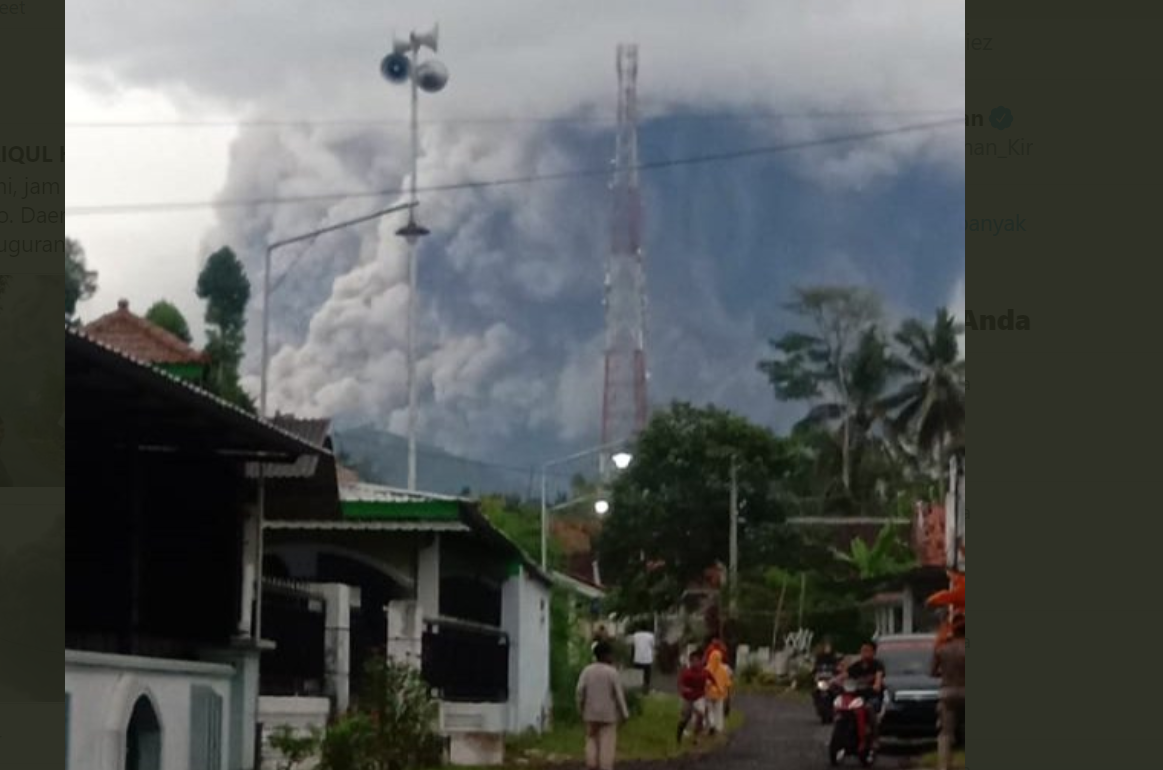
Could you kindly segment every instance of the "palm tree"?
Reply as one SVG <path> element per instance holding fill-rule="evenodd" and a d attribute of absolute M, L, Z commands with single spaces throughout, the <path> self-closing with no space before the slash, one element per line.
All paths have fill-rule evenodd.
<path fill-rule="evenodd" d="M 885 392 L 893 378 L 898 365 L 890 353 L 888 345 L 874 326 L 863 331 L 855 348 L 839 368 L 841 381 L 838 400 L 819 404 L 811 409 L 806 417 L 799 423 L 799 428 L 824 428 L 834 435 L 841 448 L 843 489 L 848 494 L 852 494 L 858 485 L 854 483 L 852 471 L 860 469 L 862 457 L 867 450 L 876 448 L 885 437 L 881 428 L 887 427 L 888 413 L 885 406 Z"/>
<path fill-rule="evenodd" d="M 966 363 L 961 355 L 958 337 L 965 329 L 945 308 L 937 312 L 934 326 L 928 327 L 918 320 L 910 319 L 902 324 L 895 337 L 903 352 L 897 362 L 906 381 L 899 390 L 883 402 L 884 407 L 895 412 L 890 423 L 896 433 L 909 439 L 924 457 L 937 461 L 939 468 L 950 446 L 963 440 L 965 416 Z"/>

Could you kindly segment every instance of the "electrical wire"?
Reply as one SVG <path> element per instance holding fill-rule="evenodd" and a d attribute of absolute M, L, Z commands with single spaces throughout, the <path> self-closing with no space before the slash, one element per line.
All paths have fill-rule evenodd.
<path fill-rule="evenodd" d="M 408 120 L 401 118 L 274 119 L 234 120 L 222 118 L 203 120 L 147 121 L 65 121 L 65 128 L 77 130 L 116 129 L 181 129 L 290 128 L 382 126 L 408 127 Z M 797 113 L 759 112 L 684 113 L 676 112 L 640 116 L 641 123 L 684 120 L 731 121 L 808 120 L 832 120 L 865 117 L 889 117 L 961 114 L 956 110 L 884 110 L 876 111 L 801 112 Z M 613 126 L 617 124 L 614 118 L 577 116 L 573 117 L 454 117 L 422 120 L 420 125 L 485 125 L 552 124 Z"/>
<path fill-rule="evenodd" d="M 224 209 L 370 198 L 399 197 L 409 191 L 397 188 L 386 190 L 193 202 L 118 204 L 66 207 L 66 216 L 78 216 L 170 212 L 195 209 Z M 711 164 L 826 146 L 863 142 L 885 137 L 962 125 L 963 117 L 915 124 L 854 134 L 681 158 L 662 160 L 637 164 L 636 171 L 645 172 L 687 166 Z M 437 193 L 473 190 L 546 182 L 610 176 L 611 167 L 581 169 L 480 181 L 468 181 L 418 187 L 417 193 Z"/>

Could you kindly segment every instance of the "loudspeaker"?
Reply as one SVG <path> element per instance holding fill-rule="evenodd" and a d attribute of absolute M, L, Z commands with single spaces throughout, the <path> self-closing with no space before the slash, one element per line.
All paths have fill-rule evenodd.
<path fill-rule="evenodd" d="M 421 90 L 431 93 L 439 92 L 446 86 L 449 79 L 449 73 L 444 64 L 437 60 L 429 60 L 424 62 L 416 68 L 415 75 L 417 85 Z"/>
<path fill-rule="evenodd" d="M 395 83 L 400 83 L 407 80 L 411 71 L 411 62 L 407 56 L 399 52 L 395 52 L 385 57 L 381 64 L 381 72 L 384 78 L 390 82 Z"/>

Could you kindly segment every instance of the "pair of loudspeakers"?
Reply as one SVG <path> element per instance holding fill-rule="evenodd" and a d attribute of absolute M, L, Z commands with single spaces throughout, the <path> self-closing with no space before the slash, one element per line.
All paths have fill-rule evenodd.
<path fill-rule="evenodd" d="M 435 53 L 438 48 L 439 27 L 435 26 L 432 30 L 426 33 L 413 33 L 408 40 L 396 40 L 393 47 L 393 52 L 384 58 L 381 64 L 381 72 L 385 79 L 393 83 L 402 83 L 412 77 L 421 90 L 431 93 L 440 92 L 447 84 L 450 75 L 444 64 L 437 60 L 431 59 L 415 66 L 407 53 L 418 52 L 421 47 L 428 47 Z"/>

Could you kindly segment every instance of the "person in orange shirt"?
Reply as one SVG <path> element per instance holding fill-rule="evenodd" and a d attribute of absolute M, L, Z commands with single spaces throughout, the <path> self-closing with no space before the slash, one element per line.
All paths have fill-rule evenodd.
<path fill-rule="evenodd" d="M 730 692 L 732 684 L 732 676 L 724 661 L 723 651 L 716 648 L 711 651 L 708 662 L 707 669 L 709 676 L 706 692 L 709 734 L 714 735 L 725 730 L 725 704 Z"/>

